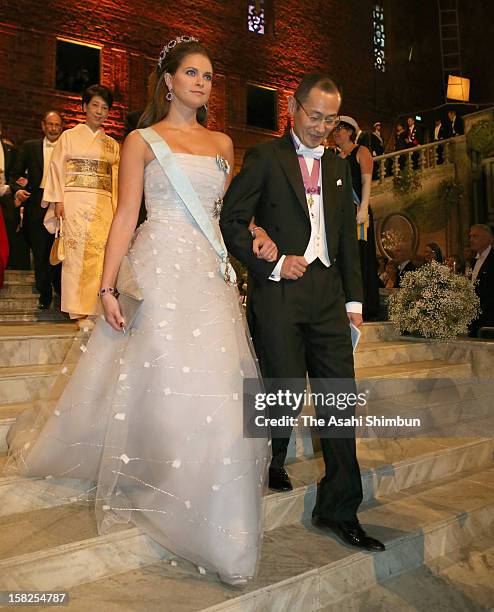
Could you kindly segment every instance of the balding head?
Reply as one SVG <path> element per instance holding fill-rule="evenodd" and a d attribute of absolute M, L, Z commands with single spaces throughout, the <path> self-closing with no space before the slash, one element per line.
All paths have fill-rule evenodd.
<path fill-rule="evenodd" d="M 399 243 L 394 250 L 394 262 L 398 265 L 407 261 L 411 259 L 411 245 L 407 243 Z"/>
<path fill-rule="evenodd" d="M 488 225 L 480 224 L 476 224 L 471 227 L 469 234 L 469 240 L 470 246 L 473 251 L 478 254 L 482 253 L 490 244 L 491 246 L 494 238 L 492 230 Z"/>

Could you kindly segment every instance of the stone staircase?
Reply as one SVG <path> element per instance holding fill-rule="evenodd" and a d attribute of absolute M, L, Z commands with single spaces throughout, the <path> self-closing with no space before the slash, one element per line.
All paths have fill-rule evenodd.
<path fill-rule="evenodd" d="M 265 533 L 258 578 L 243 591 L 224 587 L 214 575 L 200 575 L 195 567 L 173 556 L 131 525 L 106 536 L 98 536 L 91 497 L 85 493 L 88 483 L 1 475 L 6 458 L 5 434 L 18 415 L 38 398 L 46 395 L 63 366 L 69 370 L 77 359 L 79 333 L 71 323 L 32 323 L 9 321 L 0 325 L 0 591 L 68 590 L 70 595 L 69 610 L 134 611 L 310 611 L 438 609 L 441 601 L 447 610 L 488 610 L 494 606 L 492 571 L 494 564 L 494 444 L 493 389 L 488 377 L 494 361 L 494 346 L 480 342 L 458 342 L 453 346 L 394 336 L 390 324 L 366 324 L 356 356 L 357 378 L 386 381 L 381 387 L 382 398 L 368 406 L 368 413 L 392 414 L 397 403 L 424 417 L 429 436 L 415 437 L 358 439 L 358 450 L 365 496 L 359 519 L 369 532 L 387 543 L 385 553 L 370 554 L 343 546 L 333 535 L 311 526 L 310 515 L 323 465 L 319 455 L 311 453 L 310 439 L 303 449 L 294 442 L 289 470 L 295 489 L 287 494 L 266 492 L 264 499 Z M 16 295 L 13 283 L 6 287 L 13 299 L 26 293 L 23 286 Z"/>
<path fill-rule="evenodd" d="M 32 271 L 24 270 L 5 270 L 5 281 L 0 293 L 0 322 L 13 321 L 17 322 L 22 321 L 28 322 L 41 321 L 65 321 L 69 318 L 60 312 L 59 303 L 56 298 L 49 310 L 38 310 L 38 305 L 39 295 L 35 289 L 34 284 L 34 275 Z"/>

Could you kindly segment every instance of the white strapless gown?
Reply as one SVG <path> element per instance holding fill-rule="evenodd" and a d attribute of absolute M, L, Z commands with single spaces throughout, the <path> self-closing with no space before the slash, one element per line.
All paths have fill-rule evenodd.
<path fill-rule="evenodd" d="M 126 335 L 114 331 L 100 318 L 58 403 L 38 405 L 38 410 L 21 419 L 8 435 L 11 452 L 10 468 L 14 465 L 25 475 L 75 478 L 97 481 L 96 509 L 100 533 L 106 533 L 116 522 L 131 521 L 167 549 L 206 569 L 231 577 L 252 577 L 255 572 L 262 531 L 262 497 L 268 450 L 267 440 L 243 439 L 242 396 L 243 377 L 257 376 L 255 363 L 242 318 L 236 287 L 227 286 L 219 272 L 219 258 L 174 190 L 156 159 L 146 166 L 144 183 L 148 220 L 139 228 L 129 254 L 145 299 L 133 329 Z M 176 154 L 177 161 L 188 176 L 208 213 L 212 214 L 213 202 L 223 192 L 224 174 L 213 157 Z"/>

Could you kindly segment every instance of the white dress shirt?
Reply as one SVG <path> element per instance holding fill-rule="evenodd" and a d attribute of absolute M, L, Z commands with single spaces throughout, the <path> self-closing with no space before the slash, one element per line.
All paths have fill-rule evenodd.
<path fill-rule="evenodd" d="M 57 141 L 52 143 L 45 137 L 43 141 L 43 176 L 40 184 L 40 188 L 44 189 L 48 176 L 50 164 L 55 145 Z"/>
<path fill-rule="evenodd" d="M 472 274 L 472 281 L 475 282 L 482 266 L 485 260 L 489 254 L 491 250 L 491 245 L 490 245 L 481 253 L 476 255 L 476 261 Z"/>
<path fill-rule="evenodd" d="M 304 254 L 304 257 L 308 264 L 318 259 L 328 268 L 332 265 L 328 253 L 325 224 L 322 189 L 322 164 L 321 162 L 318 185 L 320 193 L 312 194 L 313 202 L 312 207 L 307 204 L 311 226 L 311 233 L 309 241 Z M 283 254 L 269 277 L 270 280 L 277 282 L 281 281 L 281 269 L 286 255 Z M 346 308 L 347 312 L 362 314 L 362 304 L 359 302 L 346 302 Z M 313 167 L 314 159 L 315 158 L 303 155 L 310 176 Z M 291 135 L 297 148 L 301 147 L 301 142 L 292 129 Z"/>

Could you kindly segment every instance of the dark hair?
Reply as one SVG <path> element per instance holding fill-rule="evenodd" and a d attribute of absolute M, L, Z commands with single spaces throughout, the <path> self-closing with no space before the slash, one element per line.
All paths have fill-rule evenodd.
<path fill-rule="evenodd" d="M 355 143 L 357 135 L 357 131 L 356 130 L 351 124 L 347 123 L 344 121 L 340 121 L 340 122 L 337 127 L 344 127 L 350 134 L 350 139 L 352 143 Z"/>
<path fill-rule="evenodd" d="M 430 248 L 434 254 L 434 259 L 439 263 L 443 263 L 443 258 L 441 250 L 438 244 L 433 242 L 429 243 L 425 245 Z"/>
<path fill-rule="evenodd" d="M 196 41 L 177 43 L 166 55 L 162 62 L 161 67 L 158 65 L 155 72 L 150 76 L 149 83 L 149 95 L 147 104 L 138 124 L 138 128 L 148 127 L 164 119 L 168 114 L 170 103 L 166 98 L 168 90 L 164 77 L 165 73 L 173 75 L 177 70 L 186 56 L 192 54 L 200 54 L 208 58 L 212 65 L 213 61 L 210 52 L 202 45 Z M 207 109 L 202 107 L 197 110 L 197 119 L 200 124 L 205 125 L 207 121 Z"/>
<path fill-rule="evenodd" d="M 42 121 L 46 123 L 46 119 L 50 114 L 54 114 L 58 115 L 62 123 L 63 123 L 63 117 L 59 111 L 54 109 L 49 109 L 51 110 L 46 111 L 43 117 Z"/>
<path fill-rule="evenodd" d="M 84 90 L 82 94 L 82 105 L 87 104 L 96 96 L 100 96 L 107 104 L 109 109 L 111 109 L 113 105 L 113 94 L 110 89 L 104 86 L 97 84 L 91 86 Z"/>
<path fill-rule="evenodd" d="M 317 88 L 325 92 L 339 94 L 341 99 L 341 93 L 332 79 L 324 73 L 312 73 L 304 76 L 298 86 L 294 94 L 295 99 L 300 103 L 304 103 L 307 99 L 312 89 Z"/>

